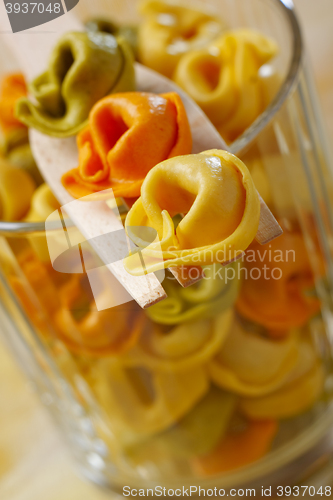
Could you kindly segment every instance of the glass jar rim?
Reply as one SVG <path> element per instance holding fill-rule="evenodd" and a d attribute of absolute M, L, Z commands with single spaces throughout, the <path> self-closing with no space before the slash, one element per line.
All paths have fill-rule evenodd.
<path fill-rule="evenodd" d="M 263 112 L 246 130 L 242 135 L 231 144 L 229 149 L 231 153 L 237 155 L 246 148 L 268 124 L 280 109 L 287 98 L 292 91 L 297 82 L 299 71 L 301 66 L 303 46 L 300 26 L 295 13 L 294 5 L 292 0 L 273 0 L 285 16 L 289 24 L 292 37 L 292 45 L 293 45 L 291 62 L 286 76 L 282 85 L 277 94 L 270 104 Z M 24 234 L 45 233 L 45 222 L 9 222 L 0 220 L 0 235 L 5 236 L 23 236 Z M 59 229 L 59 225 L 55 224 L 53 229 Z M 52 230 L 52 224 L 48 225 L 48 230 Z"/>

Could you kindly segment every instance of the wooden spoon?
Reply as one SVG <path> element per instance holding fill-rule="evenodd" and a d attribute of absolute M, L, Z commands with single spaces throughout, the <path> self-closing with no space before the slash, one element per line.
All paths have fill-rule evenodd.
<path fill-rule="evenodd" d="M 78 154 L 75 138 L 59 139 L 50 137 L 32 129 L 30 135 L 32 149 L 41 173 L 61 204 L 66 206 L 66 212 L 84 237 L 91 245 L 113 274 L 142 308 L 149 307 L 166 297 L 165 292 L 156 276 L 152 274 L 140 277 L 133 277 L 125 271 L 122 261 L 110 264 L 106 244 L 96 237 L 121 230 L 123 226 L 119 218 L 104 201 L 89 203 L 89 211 L 82 209 L 83 204 L 74 203 L 73 199 L 63 187 L 61 181 L 62 175 L 78 165 Z M 0 26 L 2 38 L 16 56 L 28 80 L 32 79 L 44 70 L 50 53 L 61 34 L 70 31 L 83 31 L 83 26 L 73 15 L 69 13 L 44 25 L 45 32 L 40 27 L 16 34 L 11 33 L 8 19 L 3 6 L 0 2 Z M 193 136 L 193 154 L 210 149 L 227 149 L 226 145 L 215 128 L 196 104 L 170 80 L 139 64 L 136 65 L 137 90 L 158 93 L 173 91 L 180 93 L 187 112 Z M 261 198 L 261 213 L 259 226 L 256 238 L 263 245 L 281 234 L 282 230 L 266 205 Z M 203 276 L 201 268 L 197 266 L 185 266 L 169 269 L 183 286 L 189 286 Z M 192 273 L 193 268 L 196 268 L 197 273 Z M 123 245 L 123 241 L 119 241 L 119 246 Z"/>

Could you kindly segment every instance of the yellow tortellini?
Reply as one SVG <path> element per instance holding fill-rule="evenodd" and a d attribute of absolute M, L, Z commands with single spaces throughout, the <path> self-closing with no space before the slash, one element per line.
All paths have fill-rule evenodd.
<path fill-rule="evenodd" d="M 52 52 L 47 70 L 33 81 L 29 86 L 30 92 L 39 104 L 34 104 L 27 98 L 20 99 L 16 106 L 16 115 L 25 124 L 51 136 L 64 137 L 74 135 L 84 127 L 87 123 L 89 112 L 95 103 L 108 94 L 134 90 L 135 84 L 132 52 L 126 42 L 122 39 L 118 40 L 111 35 L 99 32 L 90 32 L 86 33 L 73 32 L 63 35 Z"/>
<path fill-rule="evenodd" d="M 296 364 L 299 344 L 296 334 L 289 335 L 286 339 L 278 341 L 266 338 L 244 329 L 239 322 L 235 322 L 230 329 L 219 353 L 210 363 L 208 368 L 213 381 L 225 389 L 242 395 L 259 396 L 269 393 L 283 385 Z"/>
<path fill-rule="evenodd" d="M 24 171 L 14 167 L 10 163 L 0 158 L 0 220 L 11 221 L 19 221 L 26 215 L 30 207 L 31 200 L 36 187 L 35 183 L 29 174 Z"/>
<path fill-rule="evenodd" d="M 181 87 L 194 99 L 207 115 L 226 141 L 231 142 L 244 132 L 264 110 L 268 104 L 267 99 L 272 99 L 272 92 L 265 88 L 273 86 L 275 91 L 277 90 L 276 79 L 261 76 L 260 68 L 271 60 L 276 54 L 278 50 L 276 43 L 271 39 L 258 32 L 246 28 L 225 33 L 206 48 L 188 53 L 181 58 L 174 75 L 175 82 Z"/>
<path fill-rule="evenodd" d="M 117 438 L 123 441 L 130 440 L 131 433 L 137 440 L 165 430 L 182 418 L 206 394 L 209 389 L 208 375 L 204 367 L 197 367 L 179 373 L 169 372 L 156 372 L 143 367 L 126 368 L 115 358 L 107 358 L 95 364 L 89 377 L 89 381 L 100 403 L 107 413 L 117 431 Z"/>
<path fill-rule="evenodd" d="M 141 3 L 140 13 L 144 16 L 144 21 L 139 25 L 138 42 L 138 46 L 139 60 L 145 65 L 171 78 L 178 63 L 182 55 L 190 50 L 197 49 L 204 47 L 217 37 L 224 30 L 224 25 L 218 17 L 210 15 L 201 11 L 186 7 L 170 1 L 148 0 Z"/>
<path fill-rule="evenodd" d="M 44 181 L 42 176 L 39 171 L 33 156 L 30 145 L 27 141 L 26 143 L 17 146 L 9 151 L 6 157 L 11 164 L 17 168 L 21 169 L 27 172 L 34 180 L 37 186 L 41 185 Z"/>
<path fill-rule="evenodd" d="M 203 364 L 215 355 L 229 330 L 233 317 L 232 307 L 237 298 L 240 284 L 238 272 L 239 266 L 237 262 L 225 267 L 215 264 L 204 268 L 205 277 L 198 283 L 187 288 L 182 287 L 169 276 L 164 280 L 163 285 L 168 297 L 159 303 L 147 309 L 146 314 L 152 321 L 147 321 L 137 346 L 126 354 L 122 361 L 127 365 L 133 365 L 142 364 L 158 370 L 183 370 L 193 366 Z"/>
<path fill-rule="evenodd" d="M 44 183 L 36 189 L 32 197 L 30 210 L 25 219 L 26 222 L 37 222 L 44 221 L 56 210 L 61 206 L 46 183 Z M 37 233 L 29 236 L 29 240 L 34 250 L 41 261 L 45 263 L 49 263 L 50 259 L 47 241 L 45 233 Z"/>
<path fill-rule="evenodd" d="M 45 183 L 36 189 L 33 195 L 31 202 L 31 207 L 29 212 L 25 220 L 28 222 L 33 222 L 44 221 L 56 210 L 61 207 L 59 203 L 53 194 L 49 186 Z"/>
<path fill-rule="evenodd" d="M 225 434 L 236 407 L 237 399 L 234 395 L 221 390 L 216 387 L 212 386 L 209 391 L 194 407 L 190 412 L 186 415 L 175 425 L 151 439 L 147 441 L 137 449 L 133 449 L 131 454 L 138 462 L 150 458 L 154 455 L 154 462 L 167 459 L 170 454 L 183 458 L 190 458 L 197 455 L 202 455 L 210 452 L 215 447 Z"/>
<path fill-rule="evenodd" d="M 241 407 L 246 416 L 254 419 L 285 418 L 297 415 L 312 405 L 319 397 L 323 389 L 323 371 L 319 364 L 318 356 L 312 343 L 303 332 L 293 332 L 287 337 L 281 340 L 274 340 L 263 336 L 257 333 L 246 330 L 240 322 L 236 321 L 232 326 L 221 349 L 208 366 L 208 370 L 214 383 L 224 389 L 241 396 Z"/>
<path fill-rule="evenodd" d="M 141 190 L 141 196 L 133 205 L 126 218 L 125 225 L 131 240 L 138 245 L 140 252 L 133 252 L 125 261 L 125 267 L 132 275 L 139 275 L 166 267 L 182 265 L 203 265 L 226 262 L 234 259 L 242 253 L 254 239 L 258 229 L 260 213 L 260 204 L 258 195 L 248 169 L 239 159 L 227 152 L 219 150 L 211 150 L 198 154 L 173 158 L 160 163 L 149 172 L 144 181 Z M 149 227 L 157 231 L 157 238 L 152 243 L 144 239 L 143 231 L 137 229 Z M 178 214 L 185 214 L 176 229 L 172 218 Z M 145 268 L 141 265 L 144 259 Z"/>
<path fill-rule="evenodd" d="M 251 158 L 250 160 L 246 159 L 243 160 L 246 164 L 250 172 L 255 185 L 259 193 L 264 200 L 267 205 L 271 205 L 273 202 L 272 188 L 263 163 L 259 157 L 255 158 Z"/>
<path fill-rule="evenodd" d="M 169 331 L 165 331 L 163 328 L 156 324 L 149 322 L 146 326 L 137 345 L 130 351 L 124 355 L 121 361 L 125 366 L 145 366 L 153 369 L 157 371 L 184 372 L 193 368 L 203 366 L 217 353 L 229 332 L 233 319 L 233 310 L 229 308 L 212 319 L 203 319 L 177 325 Z"/>
<path fill-rule="evenodd" d="M 21 125 L 19 128 L 12 129 L 0 138 L 0 156 L 6 159 L 12 166 L 26 171 L 33 179 L 38 186 L 44 181 L 39 171 L 33 156 L 30 146 L 27 128 Z M 1 109 L 1 102 L 0 104 L 0 111 Z"/>
<path fill-rule="evenodd" d="M 303 342 L 299 347 L 297 363 L 284 385 L 274 392 L 255 398 L 244 397 L 240 402 L 240 410 L 248 417 L 252 419 L 263 419 L 270 418 L 285 419 L 294 417 L 308 410 L 321 396 L 324 390 L 325 374 L 323 365 L 315 354 L 312 346 Z"/>

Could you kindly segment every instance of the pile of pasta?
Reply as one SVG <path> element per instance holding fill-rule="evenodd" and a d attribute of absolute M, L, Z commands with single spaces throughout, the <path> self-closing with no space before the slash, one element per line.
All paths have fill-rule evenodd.
<path fill-rule="evenodd" d="M 31 153 L 27 131 L 29 126 L 55 137 L 76 136 L 79 155 L 77 167 L 63 175 L 62 184 L 75 199 L 112 188 L 119 205 L 130 206 L 125 222 L 126 232 L 137 248 L 123 261 L 128 272 L 136 276 L 176 266 L 203 266 L 204 279 L 188 288 L 182 288 L 167 270 L 163 285 L 169 297 L 144 312 L 133 302 L 99 312 L 86 275 L 75 268 L 73 259 L 71 275 L 58 273 L 51 266 L 45 234 L 32 234 L 12 245 L 21 273 L 3 259 L 12 289 L 69 380 L 79 371 L 102 410 L 113 433 L 101 426 L 100 433 L 112 450 L 141 465 L 152 460 L 173 472 L 170 458 L 184 459 L 197 474 L 215 474 L 243 467 L 263 457 L 279 439 L 279 422 L 310 410 L 323 393 L 325 372 L 309 325 L 320 311 L 310 263 L 300 227 L 280 221 L 285 233 L 270 244 L 271 251 L 294 252 L 294 260 L 275 262 L 255 240 L 261 210 L 257 188 L 270 206 L 274 197 L 262 164 L 251 157 L 248 167 L 238 158 L 225 151 L 209 150 L 193 156 L 191 130 L 182 100 L 177 93 L 155 94 L 135 91 L 134 58 L 175 80 L 202 108 L 226 140 L 233 141 L 245 131 L 268 105 L 279 85 L 278 75 L 266 79 L 260 71 L 279 51 L 273 39 L 246 29 L 230 31 L 219 18 L 174 3 L 148 0 L 141 5 L 143 20 L 139 27 L 117 25 L 106 19 L 88 21 L 86 33 L 65 33 L 53 50 L 46 70 L 27 86 L 21 74 L 7 75 L 0 92 L 0 124 L 3 134 L 0 164 L 0 220 L 44 221 L 60 206 L 49 188 L 41 179 Z M 93 250 L 85 257 L 96 263 L 99 300 L 107 291 L 107 286 Z M 266 279 L 264 272 L 280 271 L 279 279 Z M 251 251 L 257 256 L 254 261 L 246 258 Z M 258 280 L 252 269 L 260 271 Z"/>
<path fill-rule="evenodd" d="M 142 63 L 172 79 L 192 97 L 207 115 L 226 141 L 231 142 L 238 138 L 263 112 L 276 94 L 281 83 L 281 79 L 270 63 L 278 53 L 278 47 L 274 40 L 254 30 L 246 29 L 231 30 L 216 16 L 204 13 L 193 8 L 183 6 L 171 1 L 145 0 L 139 5 L 143 19 L 138 28 L 138 58 Z M 262 66 L 267 71 L 261 71 Z"/>

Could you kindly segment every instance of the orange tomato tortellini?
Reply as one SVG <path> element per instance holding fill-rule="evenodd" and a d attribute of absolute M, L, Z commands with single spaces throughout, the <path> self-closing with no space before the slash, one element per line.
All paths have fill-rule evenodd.
<path fill-rule="evenodd" d="M 138 46 L 139 60 L 145 65 L 171 78 L 178 62 L 183 54 L 191 50 L 201 48 L 212 42 L 223 30 L 224 24 L 216 17 L 201 11 L 186 7 L 170 1 L 149 0 L 141 3 L 140 11 L 144 18 L 143 22 L 140 24 L 138 34 Z"/>
<path fill-rule="evenodd" d="M 5 136 L 6 135 L 18 129 L 24 129 L 27 127 L 19 121 L 15 116 L 14 111 L 16 103 L 21 97 L 25 97 L 27 94 L 27 88 L 24 76 L 20 73 L 10 73 L 5 76 L 1 82 L 0 95 L 0 126 Z"/>
<path fill-rule="evenodd" d="M 200 265 L 226 262 L 235 258 L 247 248 L 256 235 L 259 223 L 260 211 L 260 204 L 258 195 L 248 169 L 240 160 L 230 153 L 219 150 L 211 150 L 198 154 L 170 159 L 159 164 L 150 171 L 142 185 L 141 196 L 133 205 L 126 218 L 125 225 L 130 238 L 138 245 L 140 252 L 133 252 L 125 261 L 125 266 L 132 275 L 139 275 L 166 267 L 195 264 Z M 143 233 L 148 232 L 140 229 L 149 227 L 155 229 L 157 236 L 153 242 L 146 241 Z M 185 214 L 176 229 L 172 218 L 178 214 Z M 142 256 L 145 262 L 145 270 L 142 265 Z"/>
<path fill-rule="evenodd" d="M 149 170 L 161 161 L 176 156 L 190 153 L 192 148 L 192 137 L 185 109 L 179 96 L 175 92 L 158 95 L 149 93 L 133 92 L 120 94 L 116 94 L 103 99 L 96 104 L 90 114 L 88 127 L 79 134 L 77 140 L 79 151 L 79 167 L 63 175 L 62 182 L 71 195 L 77 198 L 103 190 L 112 188 L 115 196 L 131 198 L 139 196 L 142 183 Z"/>
<path fill-rule="evenodd" d="M 270 448 L 278 430 L 278 424 L 276 420 L 263 420 L 255 421 L 240 422 L 244 428 L 240 433 L 230 429 L 226 436 L 222 439 L 220 443 L 212 452 L 193 459 L 193 464 L 196 471 L 200 474 L 211 475 L 234 470 L 252 463 L 264 457 Z"/>
<path fill-rule="evenodd" d="M 231 142 L 244 132 L 264 110 L 269 103 L 265 101 L 272 92 L 266 90 L 266 86 L 273 86 L 277 91 L 276 77 L 269 78 L 261 77 L 259 69 L 275 56 L 278 50 L 276 42 L 256 31 L 245 29 L 228 32 L 216 40 L 208 47 L 201 50 L 193 51 L 183 56 L 178 65 L 173 79 L 181 87 L 196 101 L 219 131 L 225 140 Z"/>
<path fill-rule="evenodd" d="M 88 354 L 96 356 L 107 356 L 121 353 L 131 348 L 136 343 L 141 332 L 145 321 L 145 316 L 139 307 L 134 304 L 119 306 L 100 311 L 97 310 L 86 276 L 75 275 L 59 289 L 62 305 L 54 316 L 54 322 L 58 337 L 65 343 L 69 350 L 79 354 Z"/>
<path fill-rule="evenodd" d="M 256 258 L 245 258 L 245 264 L 248 274 L 244 280 L 236 306 L 238 311 L 246 318 L 259 324 L 270 330 L 272 335 L 284 335 L 287 329 L 304 326 L 308 320 L 320 310 L 320 303 L 314 292 L 314 280 L 309 259 L 302 234 L 297 230 L 291 230 L 281 221 L 284 234 L 270 243 L 269 248 L 262 247 L 254 241 L 249 250 Z M 252 279 L 252 271 L 255 267 L 255 272 Z M 257 280 L 258 269 L 261 274 Z"/>

